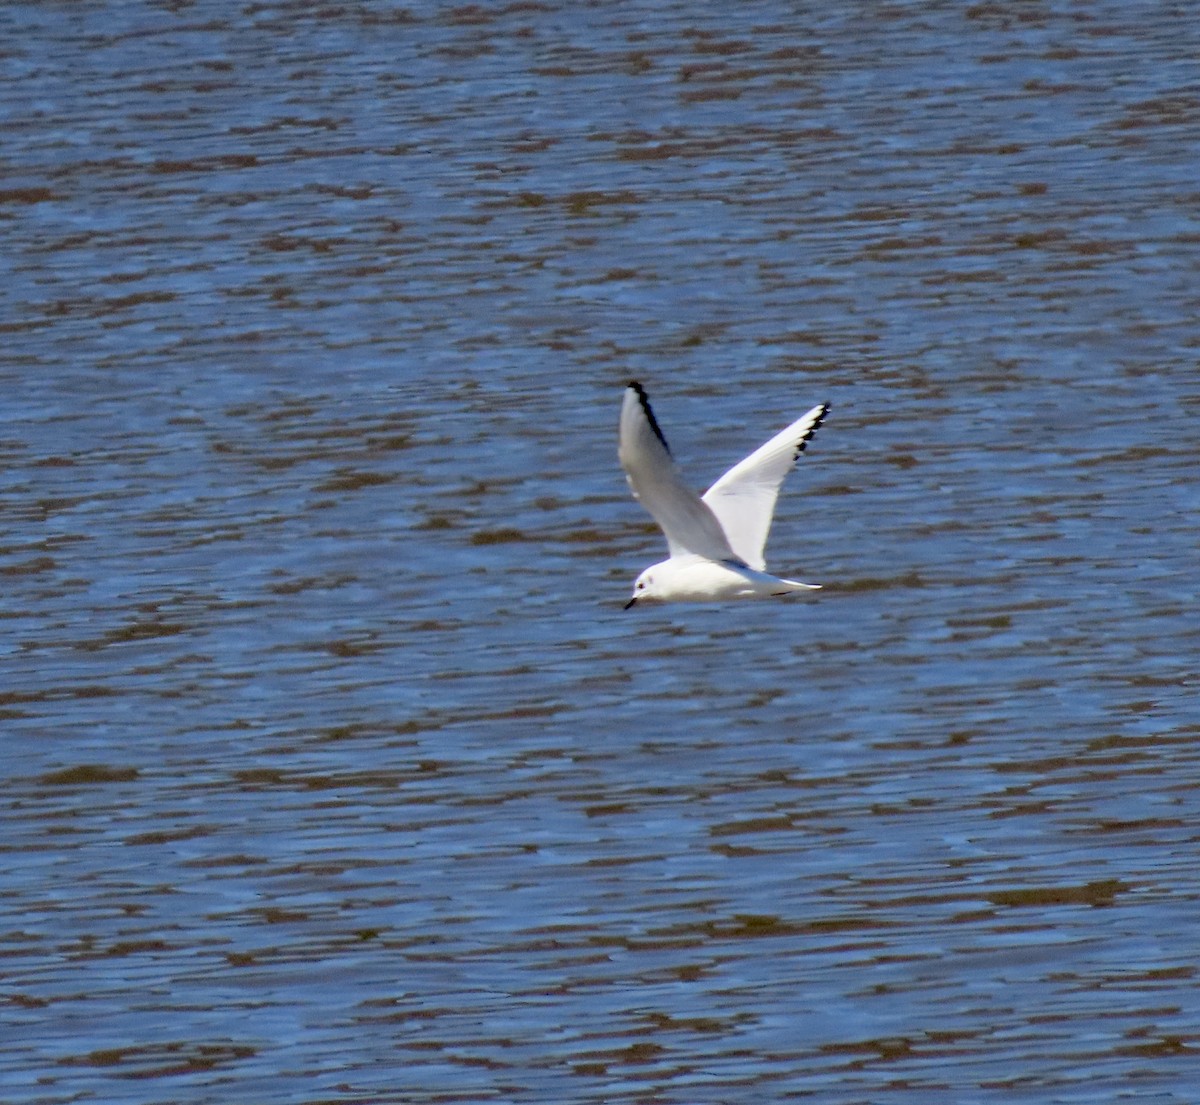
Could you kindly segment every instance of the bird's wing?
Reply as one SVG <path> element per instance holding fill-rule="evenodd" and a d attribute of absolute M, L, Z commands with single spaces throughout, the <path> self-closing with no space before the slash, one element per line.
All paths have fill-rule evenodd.
<path fill-rule="evenodd" d="M 671 556 L 694 554 L 714 560 L 741 563 L 713 511 L 683 482 L 649 404 L 645 391 L 634 381 L 625 390 L 619 425 L 619 459 L 634 495 L 660 526 L 666 536 Z"/>
<path fill-rule="evenodd" d="M 728 471 L 701 497 L 718 519 L 734 552 L 752 568 L 761 571 L 765 568 L 764 549 L 772 520 L 779 488 L 783 480 L 828 412 L 828 403 L 813 408 Z"/>

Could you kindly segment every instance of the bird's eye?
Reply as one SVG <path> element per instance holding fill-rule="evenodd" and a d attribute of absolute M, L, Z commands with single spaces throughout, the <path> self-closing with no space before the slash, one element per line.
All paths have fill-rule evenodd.
<path fill-rule="evenodd" d="M 637 582 L 637 587 L 639 590 L 644 589 L 645 585 L 645 583 L 641 581 Z"/>

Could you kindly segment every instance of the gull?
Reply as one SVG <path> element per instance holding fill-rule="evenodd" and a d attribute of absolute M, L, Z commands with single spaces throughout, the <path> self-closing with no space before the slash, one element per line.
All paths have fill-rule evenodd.
<path fill-rule="evenodd" d="M 618 456 L 634 495 L 665 533 L 670 556 L 639 574 L 626 610 L 643 600 L 696 601 L 775 597 L 820 587 L 777 577 L 765 571 L 764 549 L 781 483 L 826 415 L 830 405 L 818 404 L 720 477 L 701 497 L 684 483 L 642 386 L 635 381 L 627 384 L 620 415 Z"/>

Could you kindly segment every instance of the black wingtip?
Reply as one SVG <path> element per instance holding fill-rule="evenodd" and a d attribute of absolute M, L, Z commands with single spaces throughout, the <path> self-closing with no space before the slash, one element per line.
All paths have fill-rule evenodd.
<path fill-rule="evenodd" d="M 830 403 L 823 403 L 818 414 L 804 435 L 797 443 L 795 447 L 794 459 L 797 459 L 804 450 L 808 442 L 825 420 L 831 408 Z"/>
<path fill-rule="evenodd" d="M 670 448 L 651 408 L 647 393 L 639 382 L 630 380 L 628 387 L 633 389 L 638 398 L 640 404 L 653 432 L 666 451 L 670 456 Z"/>

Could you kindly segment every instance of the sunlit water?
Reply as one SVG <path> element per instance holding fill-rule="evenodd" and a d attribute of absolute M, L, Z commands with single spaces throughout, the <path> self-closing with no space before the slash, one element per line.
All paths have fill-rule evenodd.
<path fill-rule="evenodd" d="M 1194 1102 L 1200 1013 L 1196 960 L 1198 462 L 1200 25 L 1183 5 L 567 4 L 510 5 L 22 3 L 0 11 L 4 297 L 0 301 L 0 690 L 4 759 L 0 830 L 0 1096 L 6 1102 L 912 1102 Z M 616 415 L 627 378 L 645 382 L 678 458 L 699 487 L 816 401 L 834 408 L 781 498 L 768 563 L 826 588 L 798 603 L 620 610 L 634 576 L 664 552 L 660 536 L 628 494 L 615 460 Z"/>

